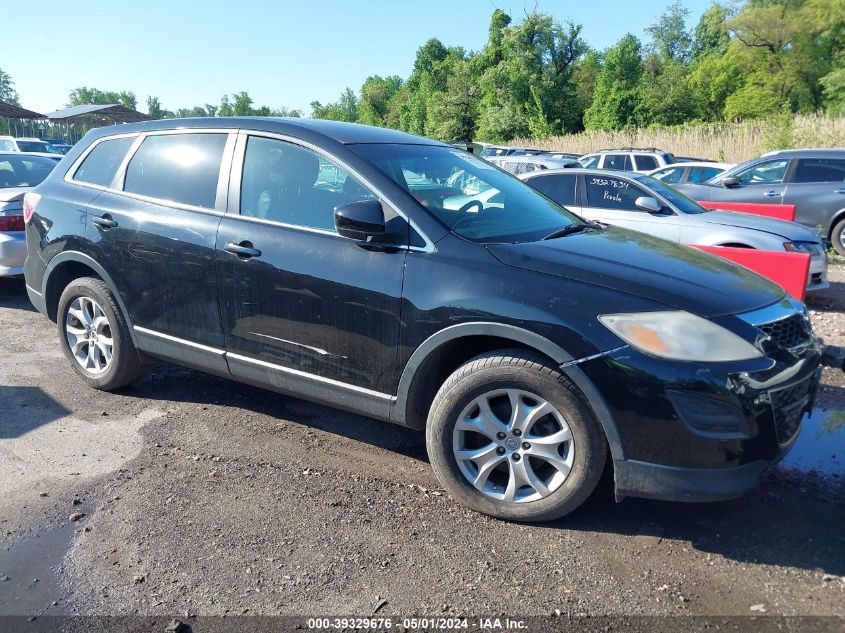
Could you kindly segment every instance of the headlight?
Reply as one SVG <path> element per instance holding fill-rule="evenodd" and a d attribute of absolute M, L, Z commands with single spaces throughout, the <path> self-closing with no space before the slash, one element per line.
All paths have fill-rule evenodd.
<path fill-rule="evenodd" d="M 785 242 L 784 245 L 785 250 L 789 252 L 803 252 L 814 256 L 822 252 L 820 245 L 812 242 Z"/>
<path fill-rule="evenodd" d="M 762 357 L 761 351 L 740 337 L 708 320 L 684 311 L 662 311 L 656 312 L 599 315 L 598 320 L 622 339 L 638 350 L 657 357 L 686 361 L 719 362 L 743 360 Z"/>

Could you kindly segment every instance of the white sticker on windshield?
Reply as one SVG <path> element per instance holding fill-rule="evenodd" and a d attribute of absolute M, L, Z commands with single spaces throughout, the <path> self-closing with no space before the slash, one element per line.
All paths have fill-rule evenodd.
<path fill-rule="evenodd" d="M 484 169 L 495 170 L 495 167 L 486 161 L 471 154 L 460 150 L 450 150 L 450 153 L 464 161 L 480 169 Z"/>

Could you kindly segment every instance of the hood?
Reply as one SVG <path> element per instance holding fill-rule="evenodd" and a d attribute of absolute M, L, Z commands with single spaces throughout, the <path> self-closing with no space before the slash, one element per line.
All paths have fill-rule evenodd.
<path fill-rule="evenodd" d="M 794 222 L 754 214 L 722 210 L 714 210 L 688 217 L 693 217 L 700 221 L 711 224 L 730 226 L 762 231 L 783 237 L 790 241 L 821 242 L 818 232 Z"/>
<path fill-rule="evenodd" d="M 745 312 L 761 308 L 780 300 L 785 294 L 781 287 L 746 269 L 716 256 L 647 235 L 614 227 L 601 230 L 582 232 L 551 240 L 514 244 L 488 244 L 488 251 L 506 265 L 575 280 L 650 299 L 667 306 L 686 310 L 706 318 Z M 619 309 L 607 305 L 608 311 Z"/>
<path fill-rule="evenodd" d="M 0 188 L 0 203 L 5 203 L 15 201 L 23 198 L 24 194 L 28 192 L 32 187 L 12 187 L 10 188 Z"/>

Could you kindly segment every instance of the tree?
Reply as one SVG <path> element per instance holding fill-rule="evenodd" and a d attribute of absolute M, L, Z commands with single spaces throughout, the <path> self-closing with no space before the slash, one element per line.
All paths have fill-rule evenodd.
<path fill-rule="evenodd" d="M 323 105 L 318 101 L 313 101 L 311 104 L 313 118 L 352 122 L 357 121 L 357 114 L 358 100 L 351 88 L 347 87 L 341 95 L 338 101 Z"/>
<path fill-rule="evenodd" d="M 15 105 L 19 105 L 19 96 L 17 92 L 14 88 L 14 82 L 9 74 L 0 69 L 0 101 Z"/>
<path fill-rule="evenodd" d="M 152 118 L 158 119 L 165 118 L 165 111 L 161 106 L 160 102 L 158 98 L 154 96 L 148 96 L 147 101 L 147 112 Z"/>
<path fill-rule="evenodd" d="M 690 12 L 688 9 L 684 8 L 680 0 L 676 0 L 658 19 L 656 23 L 649 26 L 644 29 L 652 39 L 651 50 L 655 53 L 665 62 L 685 63 L 689 58 L 691 54 L 692 37 L 686 26 L 686 19 Z"/>
<path fill-rule="evenodd" d="M 403 83 L 402 79 L 396 75 L 383 78 L 377 74 L 366 79 L 361 89 L 360 98 L 357 105 L 357 120 L 361 123 L 379 126 L 389 125 L 390 107 L 390 102 L 399 91 Z"/>
<path fill-rule="evenodd" d="M 614 46 L 605 51 L 603 63 L 596 80 L 593 102 L 584 115 L 584 122 L 586 129 L 612 130 L 634 126 L 641 101 L 639 86 L 644 69 L 641 54 L 641 45 L 638 39 L 631 34 L 627 34 Z"/>
<path fill-rule="evenodd" d="M 130 109 L 136 109 L 137 101 L 135 94 L 131 91 L 102 91 L 96 88 L 90 87 L 80 87 L 72 90 L 69 94 L 69 101 L 67 105 L 69 107 L 80 105 L 101 105 L 120 104 Z"/>
<path fill-rule="evenodd" d="M 730 40 L 727 29 L 726 23 L 731 14 L 731 8 L 716 2 L 704 12 L 694 30 L 691 48 L 692 58 L 697 59 L 703 56 L 712 54 L 724 55 L 727 51 Z"/>

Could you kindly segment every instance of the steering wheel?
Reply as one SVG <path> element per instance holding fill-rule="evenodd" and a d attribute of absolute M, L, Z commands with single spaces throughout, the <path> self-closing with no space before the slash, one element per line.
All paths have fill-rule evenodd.
<path fill-rule="evenodd" d="M 456 212 L 457 214 L 461 214 L 459 218 L 455 222 L 451 224 L 450 229 L 454 231 L 457 227 L 474 218 L 474 215 L 463 215 L 474 206 L 478 206 L 478 212 L 482 212 L 484 209 L 483 203 L 479 200 L 471 200 L 460 207 Z"/>
<path fill-rule="evenodd" d="M 470 201 L 461 206 L 457 211 L 458 214 L 464 213 L 474 206 L 478 206 L 478 212 L 482 212 L 484 209 L 484 204 L 479 200 L 470 200 Z"/>

